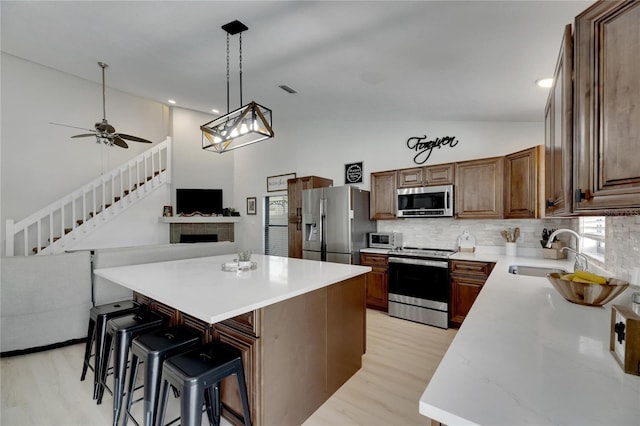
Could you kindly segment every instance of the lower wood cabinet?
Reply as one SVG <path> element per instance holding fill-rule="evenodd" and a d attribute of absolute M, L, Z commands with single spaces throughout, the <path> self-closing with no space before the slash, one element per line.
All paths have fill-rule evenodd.
<path fill-rule="evenodd" d="M 258 412 L 260 397 L 260 357 L 261 353 L 260 346 L 260 339 L 256 336 L 240 330 L 233 327 L 235 321 L 233 319 L 215 325 L 214 338 L 239 350 L 243 361 L 249 404 L 252 415 L 252 424 L 259 423 L 255 417 Z M 243 411 L 237 380 L 235 376 L 230 376 L 223 380 L 220 387 L 220 395 L 222 403 L 222 412 L 226 419 L 237 425 L 242 425 Z"/>
<path fill-rule="evenodd" d="M 372 271 L 366 275 L 366 302 L 367 308 L 375 309 L 388 312 L 388 256 L 383 254 L 371 253 L 360 253 L 360 261 L 363 266 L 368 266 L 372 267 Z"/>
<path fill-rule="evenodd" d="M 490 262 L 467 261 L 459 260 L 452 260 L 450 268 L 451 291 L 450 294 L 450 325 L 454 327 L 460 327 L 471 308 L 493 268 L 495 264 Z"/>

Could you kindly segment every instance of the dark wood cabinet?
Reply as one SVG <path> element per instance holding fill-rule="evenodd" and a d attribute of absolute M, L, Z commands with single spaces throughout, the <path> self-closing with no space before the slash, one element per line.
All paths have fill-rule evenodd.
<path fill-rule="evenodd" d="M 415 168 L 410 168 L 398 170 L 398 188 L 415 187 L 423 186 L 424 174 L 424 167 L 417 167 Z"/>
<path fill-rule="evenodd" d="M 367 274 L 366 281 L 366 303 L 368 308 L 375 309 L 388 312 L 388 256 L 383 254 L 369 253 L 360 252 L 360 261 L 361 265 L 372 267 L 372 271 Z"/>
<path fill-rule="evenodd" d="M 245 332 L 247 329 L 236 329 L 237 324 L 233 319 L 215 325 L 214 338 L 239 350 L 243 361 L 249 404 L 252 415 L 252 424 L 260 423 L 255 417 L 259 414 L 260 388 L 260 374 L 259 369 L 261 364 L 260 359 L 261 352 L 260 347 L 260 339 L 253 334 Z M 224 417 L 236 425 L 242 425 L 243 410 L 236 376 L 229 376 L 221 382 L 220 393 Z"/>
<path fill-rule="evenodd" d="M 503 201 L 504 157 L 495 157 L 455 163 L 455 214 L 456 218 L 499 219 L 503 217 L 504 205 Z"/>
<path fill-rule="evenodd" d="M 397 218 L 397 174 L 396 170 L 372 173 L 371 174 L 370 216 L 372 220 L 388 220 Z"/>
<path fill-rule="evenodd" d="M 571 25 L 566 25 L 553 77 L 553 84 L 550 90 L 545 110 L 545 185 L 544 208 L 545 216 L 565 216 L 570 214 L 572 210 L 572 203 L 571 193 L 573 126 L 573 49 Z"/>
<path fill-rule="evenodd" d="M 454 163 L 445 163 L 436 165 L 424 167 L 424 180 L 426 185 L 445 185 L 454 183 L 455 169 Z"/>
<path fill-rule="evenodd" d="M 330 187 L 333 183 L 333 180 L 316 176 L 307 176 L 288 180 L 288 192 L 287 190 L 288 199 L 288 257 L 302 258 L 302 240 L 303 236 L 302 229 L 302 190 L 323 187 Z"/>
<path fill-rule="evenodd" d="M 534 218 L 538 217 L 538 147 L 533 147 L 528 149 L 505 156 L 505 186 L 504 197 L 505 203 L 504 218 Z"/>
<path fill-rule="evenodd" d="M 602 1 L 596 3 L 575 18 L 575 60 L 574 64 L 575 82 L 574 113 L 574 211 L 579 214 L 600 214 L 612 209 L 640 209 L 640 162 L 638 158 L 640 129 L 640 1 Z"/>
<path fill-rule="evenodd" d="M 459 260 L 451 260 L 450 279 L 451 283 L 450 302 L 450 325 L 454 327 L 460 327 L 465 318 L 479 294 L 487 278 L 491 272 L 495 264 L 490 262 L 467 261 Z"/>
<path fill-rule="evenodd" d="M 403 169 L 398 170 L 398 187 L 400 188 L 425 186 L 434 185 L 439 185 L 454 184 L 454 174 L 455 168 L 453 163 L 446 163 L 437 165 Z"/>

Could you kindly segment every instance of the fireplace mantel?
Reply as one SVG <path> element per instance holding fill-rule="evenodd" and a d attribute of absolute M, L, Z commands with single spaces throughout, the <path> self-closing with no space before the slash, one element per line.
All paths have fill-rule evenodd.
<path fill-rule="evenodd" d="M 241 222 L 241 217 L 235 216 L 192 216 L 188 217 L 184 216 L 159 216 L 159 222 L 163 223 L 174 224 L 197 223 L 237 223 Z"/>

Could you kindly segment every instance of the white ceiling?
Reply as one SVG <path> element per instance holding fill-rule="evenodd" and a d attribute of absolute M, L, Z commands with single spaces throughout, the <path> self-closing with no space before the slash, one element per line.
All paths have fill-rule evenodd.
<path fill-rule="evenodd" d="M 552 75 L 564 27 L 592 1 L 306 1 L 92 1 L 80 2 L 1 1 L 1 51 L 99 83 L 101 76 L 97 61 L 107 62 L 107 86 L 160 102 L 175 98 L 178 106 L 208 112 L 214 107 L 226 113 L 226 33 L 219 27 L 237 18 L 250 28 L 243 35 L 243 103 L 253 100 L 274 110 L 274 124 L 281 117 L 316 117 L 320 119 L 366 120 L 390 120 L 541 121 L 548 90 L 533 85 L 536 79 Z M 238 108 L 238 36 L 231 37 L 231 109 Z M 299 91 L 292 96 L 277 87 L 284 83 Z"/>

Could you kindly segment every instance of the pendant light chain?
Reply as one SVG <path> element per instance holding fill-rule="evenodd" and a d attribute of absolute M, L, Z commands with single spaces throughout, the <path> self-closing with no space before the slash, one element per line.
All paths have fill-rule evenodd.
<path fill-rule="evenodd" d="M 240 83 L 239 81 L 240 91 L 240 106 L 245 105 L 243 104 L 242 93 L 242 31 L 239 35 L 239 75 Z"/>
<path fill-rule="evenodd" d="M 230 92 L 230 64 L 229 66 L 230 60 L 229 33 L 227 33 L 226 38 L 226 72 L 227 94 L 227 115 L 230 111 L 230 106 L 229 102 Z"/>

